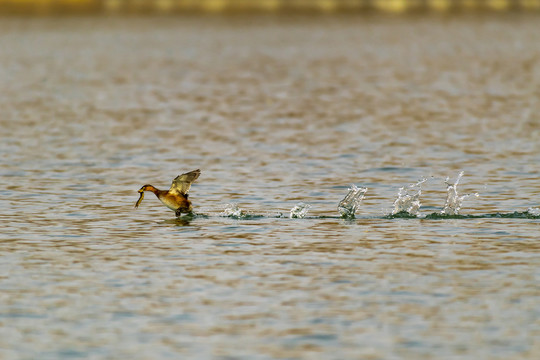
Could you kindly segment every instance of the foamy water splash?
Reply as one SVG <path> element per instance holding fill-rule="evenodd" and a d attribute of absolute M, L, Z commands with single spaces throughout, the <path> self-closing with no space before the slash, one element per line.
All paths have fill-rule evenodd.
<path fill-rule="evenodd" d="M 363 187 L 358 187 L 354 184 L 351 184 L 348 194 L 339 202 L 338 207 L 338 211 L 343 218 L 353 219 L 358 207 L 365 196 L 366 191 L 367 193 L 367 188 Z"/>
<path fill-rule="evenodd" d="M 459 182 L 464 174 L 462 170 L 458 175 L 454 184 L 449 184 L 449 177 L 446 178 L 445 182 L 447 186 L 447 196 L 444 207 L 441 211 L 441 214 L 448 215 L 458 215 L 460 210 L 462 206 L 463 200 L 471 196 L 479 197 L 478 193 L 467 194 L 459 196 L 457 189 Z"/>
<path fill-rule="evenodd" d="M 224 210 L 219 216 L 226 217 L 241 218 L 246 216 L 247 214 L 244 210 L 240 209 L 237 203 L 229 203 L 231 204 L 227 204 Z"/>
<path fill-rule="evenodd" d="M 407 187 L 402 187 L 399 189 L 398 196 L 394 202 L 394 208 L 392 212 L 392 215 L 405 212 L 413 216 L 418 216 L 421 205 L 420 199 L 421 191 L 421 185 L 427 181 L 425 178 L 420 181 Z"/>
<path fill-rule="evenodd" d="M 300 202 L 291 209 L 289 217 L 292 218 L 304 218 L 307 214 L 309 210 L 311 207 L 311 205 L 301 202 Z"/>

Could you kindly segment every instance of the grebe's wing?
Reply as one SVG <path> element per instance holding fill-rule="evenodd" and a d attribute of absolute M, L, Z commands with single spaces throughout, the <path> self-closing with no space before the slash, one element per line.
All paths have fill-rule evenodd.
<path fill-rule="evenodd" d="M 187 194 L 190 188 L 192 183 L 200 176 L 201 171 L 198 169 L 193 171 L 179 175 L 174 179 L 170 188 L 169 192 L 174 193 L 179 193 L 183 195 Z"/>

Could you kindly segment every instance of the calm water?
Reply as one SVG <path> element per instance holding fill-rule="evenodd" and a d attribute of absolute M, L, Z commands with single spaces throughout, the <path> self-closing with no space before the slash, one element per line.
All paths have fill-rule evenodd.
<path fill-rule="evenodd" d="M 486 18 L 248 18 L 0 19 L 0 139 L 0 221 L 0 359 L 180 359 L 398 359 L 538 359 L 540 355 L 540 219 L 536 218 L 494 218 L 497 213 L 523 212 L 540 208 L 540 29 L 537 16 Z M 197 217 L 178 219 L 149 192 L 138 210 L 133 209 L 139 187 L 147 183 L 166 189 L 177 174 L 198 168 L 203 172 L 190 191 Z M 387 219 L 400 188 L 423 179 L 420 218 Z M 461 171 L 465 172 L 457 191 L 481 195 L 465 199 L 460 213 L 477 218 L 431 219 L 422 217 L 441 210 L 445 204 L 447 175 L 452 183 Z M 337 206 L 351 184 L 368 188 L 354 220 L 339 219 Z M 289 219 L 289 210 L 301 201 L 312 206 L 306 219 Z M 219 216 L 231 202 L 253 217 L 237 219 Z"/>

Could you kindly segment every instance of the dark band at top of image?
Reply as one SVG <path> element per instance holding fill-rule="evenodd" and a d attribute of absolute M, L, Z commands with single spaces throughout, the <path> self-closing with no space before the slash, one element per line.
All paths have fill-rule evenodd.
<path fill-rule="evenodd" d="M 316 13 L 351 12 L 365 13 L 369 12 L 398 13 L 452 13 L 485 12 L 495 13 L 521 11 L 526 12 L 540 12 L 540 0 L 32 0 L 0 0 L 0 13 L 7 14 L 52 14 L 61 13 L 128 14 L 133 13 L 142 14 L 209 13 L 234 13 L 238 12 L 283 13 L 297 12 Z"/>

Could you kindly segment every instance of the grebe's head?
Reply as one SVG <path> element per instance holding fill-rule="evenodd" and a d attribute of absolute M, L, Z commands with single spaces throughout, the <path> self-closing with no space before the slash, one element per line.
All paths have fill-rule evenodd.
<path fill-rule="evenodd" d="M 145 191 L 153 191 L 151 190 L 155 188 L 151 185 L 145 185 L 141 187 L 138 191 L 139 193 L 143 193 Z"/>

